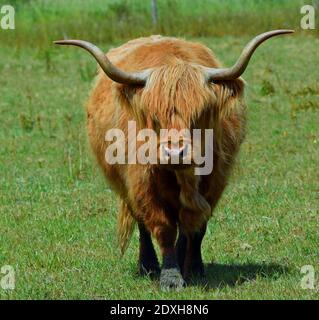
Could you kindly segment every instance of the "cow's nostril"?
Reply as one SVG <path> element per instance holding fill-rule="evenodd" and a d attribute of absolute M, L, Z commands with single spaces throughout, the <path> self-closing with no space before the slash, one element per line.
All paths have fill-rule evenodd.
<path fill-rule="evenodd" d="M 166 146 L 163 146 L 164 154 L 165 157 L 176 158 L 182 159 L 186 157 L 187 155 L 188 148 L 188 144 L 187 144 L 180 148 L 171 148 L 171 149 Z"/>
<path fill-rule="evenodd" d="M 165 148 L 163 148 L 164 152 L 164 156 L 166 157 L 170 157 L 171 155 L 171 151 L 168 147 L 164 145 L 163 147 Z"/>
<path fill-rule="evenodd" d="M 181 149 L 180 147 L 180 152 L 179 157 L 182 159 L 186 157 L 188 152 L 188 144 L 185 144 Z"/>

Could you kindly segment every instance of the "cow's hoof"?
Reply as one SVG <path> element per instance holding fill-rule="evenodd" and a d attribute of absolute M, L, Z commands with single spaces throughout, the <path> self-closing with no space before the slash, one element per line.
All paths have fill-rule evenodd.
<path fill-rule="evenodd" d="M 178 291 L 182 289 L 185 284 L 185 282 L 181 274 L 177 268 L 171 268 L 169 269 L 162 269 L 160 277 L 160 285 L 162 290 L 165 291 L 174 290 Z"/>

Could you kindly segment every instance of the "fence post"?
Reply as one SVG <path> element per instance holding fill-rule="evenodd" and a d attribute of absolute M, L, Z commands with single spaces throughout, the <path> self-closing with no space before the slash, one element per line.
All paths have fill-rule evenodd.
<path fill-rule="evenodd" d="M 157 0 L 151 0 L 151 4 L 152 20 L 153 26 L 156 26 L 158 21 L 157 3 Z"/>

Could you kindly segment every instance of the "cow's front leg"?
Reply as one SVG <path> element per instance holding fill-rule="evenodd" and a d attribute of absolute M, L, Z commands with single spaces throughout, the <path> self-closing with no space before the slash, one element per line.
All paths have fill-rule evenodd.
<path fill-rule="evenodd" d="M 185 282 L 181 274 L 177 261 L 175 252 L 174 247 L 171 248 L 166 250 L 163 254 L 163 262 L 160 279 L 160 285 L 162 290 L 168 290 L 172 289 L 179 290 L 184 286 Z"/>
<path fill-rule="evenodd" d="M 179 235 L 176 244 L 176 248 L 175 250 L 177 258 L 178 264 L 180 268 L 181 273 L 183 273 L 183 270 L 185 259 L 187 247 L 187 238 L 186 234 L 179 229 Z"/>
<path fill-rule="evenodd" d="M 181 289 L 184 285 L 184 281 L 179 268 L 175 251 L 175 243 L 177 231 L 177 227 L 175 223 L 169 221 L 165 215 L 157 215 L 158 219 L 153 219 L 152 223 L 149 226 L 149 230 L 150 229 L 157 240 L 162 254 L 163 259 L 162 268 L 160 276 L 160 285 L 162 290 L 168 290 L 173 289 L 177 290 Z"/>
<path fill-rule="evenodd" d="M 193 233 L 184 233 L 181 229 L 179 236 L 176 247 L 176 252 L 178 257 L 178 261 L 184 278 L 186 280 L 193 276 L 204 276 L 204 267 L 202 259 L 201 250 L 201 246 L 203 238 L 206 232 L 206 224 L 204 224 L 202 228 L 198 231 Z"/>
<path fill-rule="evenodd" d="M 138 225 L 140 234 L 139 241 L 139 271 L 141 275 L 148 275 L 152 276 L 156 275 L 160 273 L 160 269 L 158 260 L 153 245 L 150 233 L 145 227 L 143 223 L 139 223 Z"/>

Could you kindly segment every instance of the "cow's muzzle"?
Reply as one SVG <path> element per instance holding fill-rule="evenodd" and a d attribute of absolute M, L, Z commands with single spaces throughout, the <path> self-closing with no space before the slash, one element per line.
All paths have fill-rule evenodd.
<path fill-rule="evenodd" d="M 191 143 L 187 141 L 187 142 L 184 141 L 181 147 L 180 143 L 161 143 L 160 149 L 161 155 L 161 163 L 168 164 L 181 165 L 185 164 L 183 165 L 191 164 Z"/>

